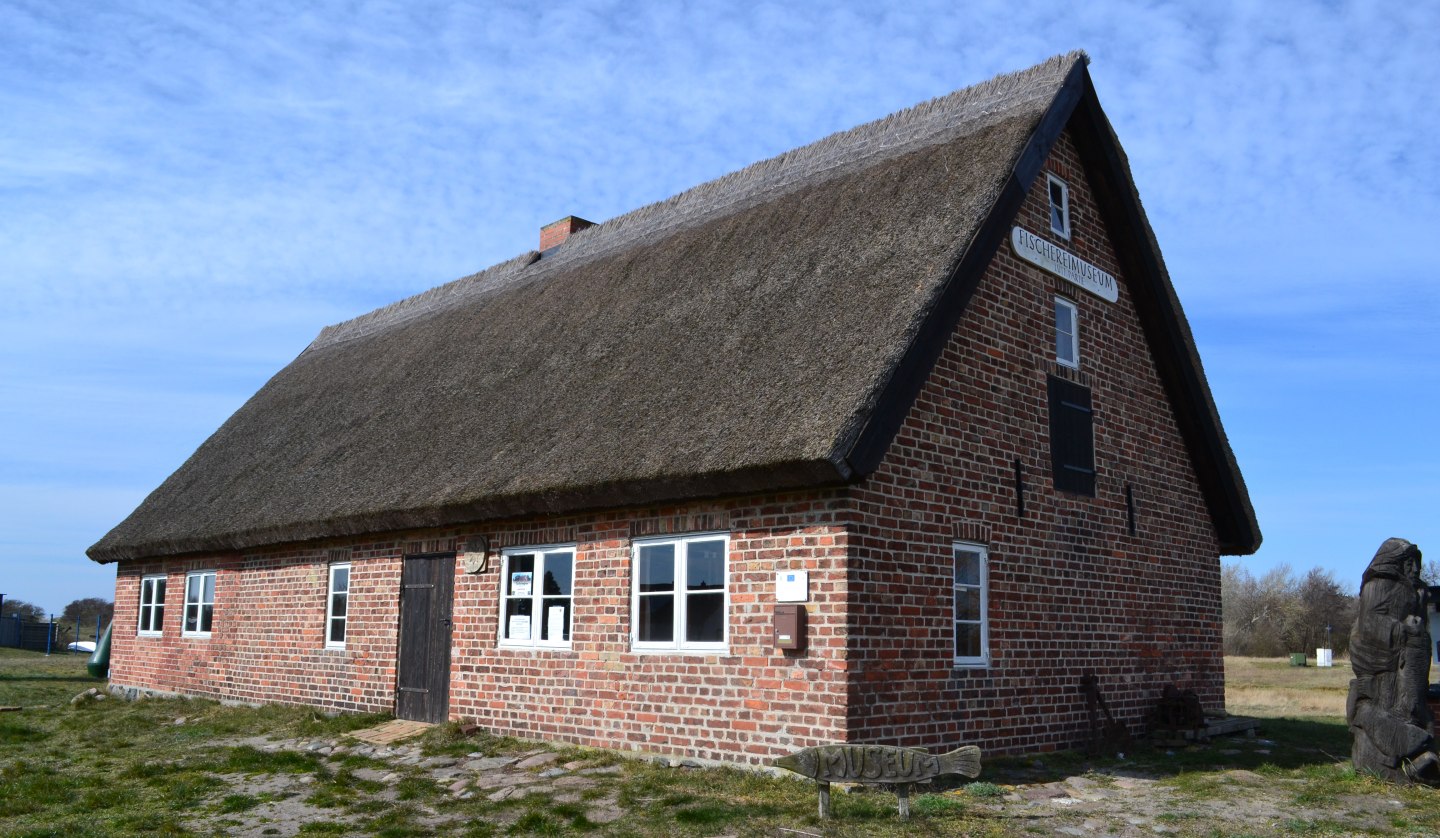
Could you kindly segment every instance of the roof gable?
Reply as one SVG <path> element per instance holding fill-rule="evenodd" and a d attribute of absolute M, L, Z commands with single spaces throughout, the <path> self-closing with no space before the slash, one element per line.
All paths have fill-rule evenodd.
<path fill-rule="evenodd" d="M 584 231 L 543 257 L 534 252 L 324 331 L 306 351 L 272 379 L 125 520 L 88 552 L 99 561 L 224 549 L 497 518 L 844 482 L 874 469 L 1049 148 L 1089 85 L 1082 54 L 1071 54 L 848 131 Z"/>

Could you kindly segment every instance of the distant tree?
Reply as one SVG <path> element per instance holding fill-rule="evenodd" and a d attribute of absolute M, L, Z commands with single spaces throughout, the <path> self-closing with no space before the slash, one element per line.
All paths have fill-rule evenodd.
<path fill-rule="evenodd" d="M 12 618 L 16 615 L 20 616 L 23 621 L 30 622 L 36 622 L 48 619 L 47 615 L 41 607 L 23 600 L 6 598 L 0 609 L 0 618 Z"/>
<path fill-rule="evenodd" d="M 1292 630 L 1294 639 L 1300 643 L 1296 650 L 1309 650 L 1326 646 L 1327 639 L 1330 647 L 1338 654 L 1344 654 L 1348 649 L 1349 634 L 1355 615 L 1356 598 L 1347 593 L 1336 580 L 1331 571 L 1314 567 L 1297 586 L 1299 605 Z M 1331 628 L 1327 638 L 1326 625 Z"/>
<path fill-rule="evenodd" d="M 1222 610 L 1224 650 L 1226 654 L 1267 657 L 1279 656 L 1291 652 L 1308 652 L 1326 644 L 1326 625 L 1330 626 L 1330 646 L 1341 655 L 1348 649 L 1349 631 L 1354 618 L 1355 599 L 1340 586 L 1330 571 L 1315 568 L 1298 580 L 1287 565 L 1279 565 L 1257 580 L 1239 563 L 1228 563 L 1222 566 Z"/>
<path fill-rule="evenodd" d="M 65 608 L 59 621 L 68 627 L 74 627 L 78 624 L 78 638 L 89 639 L 96 630 L 97 620 L 101 631 L 113 616 L 113 602 L 104 598 L 91 597 L 72 601 Z"/>
<path fill-rule="evenodd" d="M 1422 581 L 1429 585 L 1433 586 L 1440 585 L 1440 562 L 1433 560 L 1428 560 L 1423 563 L 1421 574 Z"/>

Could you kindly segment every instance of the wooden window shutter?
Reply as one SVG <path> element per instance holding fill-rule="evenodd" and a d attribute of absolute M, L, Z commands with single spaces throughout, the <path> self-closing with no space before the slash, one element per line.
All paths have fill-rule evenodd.
<path fill-rule="evenodd" d="M 1051 455 L 1055 489 L 1090 496 L 1095 496 L 1095 472 L 1091 392 L 1089 388 L 1055 376 L 1049 376 L 1048 383 Z"/>

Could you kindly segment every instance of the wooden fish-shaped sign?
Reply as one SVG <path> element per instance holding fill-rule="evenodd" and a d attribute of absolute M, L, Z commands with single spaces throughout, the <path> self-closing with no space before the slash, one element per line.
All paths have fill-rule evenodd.
<path fill-rule="evenodd" d="M 975 746 L 964 746 L 948 753 L 936 755 L 916 749 L 879 745 L 824 745 L 806 748 L 774 761 L 774 765 L 822 782 L 897 783 L 921 782 L 945 774 L 958 774 L 973 778 L 980 773 L 980 749 Z"/>

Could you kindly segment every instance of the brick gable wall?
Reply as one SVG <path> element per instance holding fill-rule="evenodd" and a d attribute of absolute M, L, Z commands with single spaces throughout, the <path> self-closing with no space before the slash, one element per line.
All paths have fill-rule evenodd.
<path fill-rule="evenodd" d="M 1023 206 L 1017 223 L 1115 275 L 1121 284 L 1119 301 L 1112 304 L 1017 259 L 1006 238 L 880 468 L 852 492 L 858 521 L 851 534 L 851 739 L 946 748 L 977 743 L 992 753 L 1053 749 L 1081 744 L 1087 721 L 1080 675 L 1095 671 L 1111 710 L 1138 732 L 1144 715 L 1167 682 L 1198 690 L 1205 708 L 1223 709 L 1218 543 L 1208 512 L 1092 193 L 1067 131 L 1046 166 L 1070 185 L 1073 233 L 1069 243 L 1050 233 L 1046 177 L 1039 177 Z M 1053 373 L 1092 387 L 1097 480 L 1094 498 L 1056 492 L 1052 484 L 1046 382 Z M 989 548 L 990 666 L 967 670 L 952 667 L 952 544 L 956 539 L 981 542 Z M 1080 363 L 1078 374 L 1054 362 L 1054 297 L 1058 294 L 1079 305 Z M 1024 517 L 1017 515 L 1014 470 L 1018 458 L 1026 487 Z M 1133 487 L 1138 533 L 1128 535 L 1125 486 Z"/>

